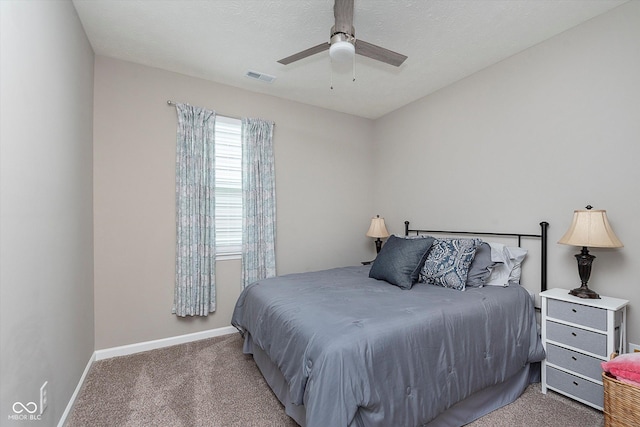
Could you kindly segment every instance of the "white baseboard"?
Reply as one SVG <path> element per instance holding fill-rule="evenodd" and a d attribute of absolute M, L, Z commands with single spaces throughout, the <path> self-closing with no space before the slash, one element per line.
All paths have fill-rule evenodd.
<path fill-rule="evenodd" d="M 63 427 L 89 371 L 93 363 L 96 361 L 114 357 L 128 355 L 150 350 L 191 342 L 214 337 L 231 334 L 237 332 L 236 328 L 232 326 L 225 327 L 189 334 L 167 338 L 111 348 L 95 351 L 91 357 L 67 406 L 58 423 L 57 427 Z"/>
<path fill-rule="evenodd" d="M 214 337 L 231 334 L 237 332 L 236 328 L 232 326 L 225 327 L 189 334 L 133 344 L 94 351 L 96 361 L 114 357 L 123 356 L 170 346 L 191 342 Z"/>
<path fill-rule="evenodd" d="M 92 365 L 95 360 L 95 351 L 90 358 L 80 379 L 60 419 L 58 423 L 58 427 L 63 427 L 77 397 L 83 384 L 86 377 Z"/>

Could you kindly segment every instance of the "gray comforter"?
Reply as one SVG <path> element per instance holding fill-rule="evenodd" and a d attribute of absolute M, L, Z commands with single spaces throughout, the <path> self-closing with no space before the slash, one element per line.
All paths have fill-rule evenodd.
<path fill-rule="evenodd" d="M 242 333 L 249 332 L 255 344 L 259 345 L 278 367 L 286 380 L 293 403 L 306 406 L 306 427 L 347 427 L 357 414 L 362 424 L 369 426 L 418 426 L 428 422 L 452 405 L 479 390 L 509 378 L 530 362 L 541 360 L 545 356 L 537 333 L 533 304 L 528 292 L 519 286 L 473 288 L 462 292 L 419 283 L 410 290 L 402 290 L 383 281 L 368 278 L 369 267 L 349 267 L 309 273 L 288 275 L 259 281 L 247 287 L 240 295 L 231 321 Z"/>

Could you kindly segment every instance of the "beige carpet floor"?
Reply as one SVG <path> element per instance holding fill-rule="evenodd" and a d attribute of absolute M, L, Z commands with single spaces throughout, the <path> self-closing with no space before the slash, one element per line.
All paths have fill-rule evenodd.
<path fill-rule="evenodd" d="M 293 427 L 298 426 L 284 412 L 283 407 L 266 384 L 252 358 L 242 354 L 242 343 L 239 333 L 97 362 L 93 364 L 66 423 L 65 427 L 113 427 L 160 426 L 183 427 Z M 540 394 L 540 384 L 532 384 L 517 401 L 468 425 L 472 427 L 524 426 L 595 427 L 604 425 L 602 413 L 551 392 L 546 395 Z"/>

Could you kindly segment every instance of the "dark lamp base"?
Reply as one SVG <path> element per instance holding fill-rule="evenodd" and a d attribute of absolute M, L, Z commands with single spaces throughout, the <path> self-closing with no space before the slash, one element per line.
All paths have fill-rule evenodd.
<path fill-rule="evenodd" d="M 590 289 L 585 285 L 582 286 L 574 289 L 569 292 L 569 294 L 580 298 L 593 299 L 600 299 L 600 296 L 594 291 Z"/>
<path fill-rule="evenodd" d="M 580 298 L 595 299 L 600 299 L 600 296 L 595 292 L 588 288 L 587 284 L 591 273 L 592 263 L 596 257 L 588 253 L 588 248 L 583 246 L 581 252 L 581 253 L 575 255 L 578 265 L 579 274 L 581 281 L 581 287 L 571 290 L 569 294 Z"/>
<path fill-rule="evenodd" d="M 375 240 L 376 250 L 377 255 L 380 252 L 382 244 L 382 240 L 379 238 L 378 238 Z"/>

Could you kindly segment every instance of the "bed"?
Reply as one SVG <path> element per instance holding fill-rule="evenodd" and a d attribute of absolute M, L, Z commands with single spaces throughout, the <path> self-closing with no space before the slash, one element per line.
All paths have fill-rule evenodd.
<path fill-rule="evenodd" d="M 529 292 L 517 284 L 506 286 L 469 286 L 459 289 L 429 284 L 430 277 L 420 277 L 428 283 L 410 284 L 407 288 L 371 276 L 393 255 L 405 259 L 415 257 L 431 238 L 431 245 L 420 259 L 419 277 L 438 260 L 436 245 L 473 240 L 474 254 L 483 242 L 476 238 L 424 237 L 434 234 L 514 237 L 520 243 L 522 239 L 540 239 L 540 290 L 546 289 L 546 222 L 540 224 L 541 234 L 461 232 L 411 229 L 405 221 L 405 237 L 391 236 L 373 264 L 282 276 L 258 281 L 243 290 L 233 312 L 232 323 L 244 337 L 244 352 L 252 355 L 268 384 L 285 407 L 286 413 L 303 427 L 345 426 L 461 426 L 515 400 L 536 376 L 535 365 L 545 357 L 537 329 L 534 304 Z"/>

